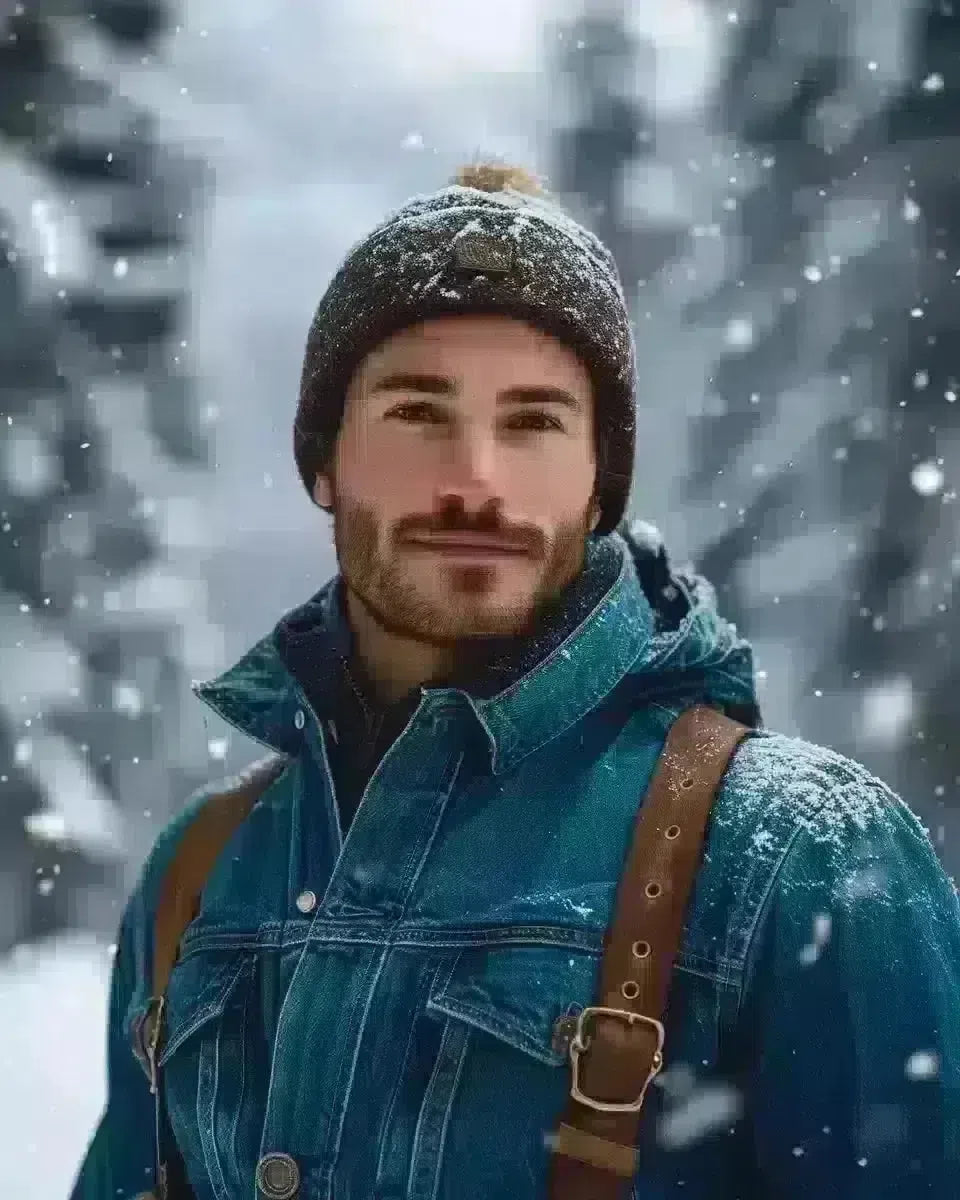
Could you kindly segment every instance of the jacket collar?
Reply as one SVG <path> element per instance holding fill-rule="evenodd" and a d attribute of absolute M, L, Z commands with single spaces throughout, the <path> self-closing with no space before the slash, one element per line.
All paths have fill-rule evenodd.
<path fill-rule="evenodd" d="M 507 769 L 582 719 L 621 682 L 648 643 L 654 631 L 654 613 L 639 581 L 632 559 L 617 534 L 603 540 L 615 554 L 616 571 L 612 582 L 567 634 L 508 687 L 489 698 L 467 697 L 490 738 L 495 774 Z"/>
<path fill-rule="evenodd" d="M 599 703 L 623 678 L 654 634 L 654 615 L 625 542 L 617 533 L 591 541 L 586 570 L 603 584 L 591 587 L 589 577 L 574 588 L 560 620 L 538 639 L 525 640 L 516 655 L 507 655 L 484 676 L 489 686 L 479 694 L 462 687 L 426 688 L 422 693 L 431 703 L 464 705 L 479 721 L 491 745 L 493 771 L 501 773 L 574 724 Z M 313 600 L 284 618 L 275 629 L 218 678 L 193 686 L 196 695 L 228 722 L 248 736 L 285 754 L 297 754 L 304 736 L 297 713 L 306 703 L 303 689 L 287 665 L 291 637 L 310 637 L 311 702 L 318 716 L 333 715 L 324 705 L 334 702 L 343 658 L 349 653 L 349 634 L 343 619 L 339 579 L 333 579 Z M 505 684 L 490 693 L 489 681 L 499 677 Z M 326 636 L 317 639 L 309 633 L 319 624 Z"/>

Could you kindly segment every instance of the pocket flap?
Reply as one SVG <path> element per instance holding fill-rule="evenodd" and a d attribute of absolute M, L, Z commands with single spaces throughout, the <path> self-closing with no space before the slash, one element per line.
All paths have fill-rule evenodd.
<path fill-rule="evenodd" d="M 583 950 L 564 947 L 502 946 L 461 951 L 446 974 L 441 974 L 427 1001 L 427 1009 L 464 1022 L 547 1064 L 559 1066 L 566 1061 L 566 1055 L 554 1047 L 554 1024 L 559 1017 L 573 1013 L 592 1003 L 599 972 L 600 958 Z"/>
<path fill-rule="evenodd" d="M 166 1019 L 164 1025 L 165 1035 L 157 1065 L 162 1066 L 184 1041 L 209 1022 L 221 1017 L 231 997 L 242 980 L 252 975 L 254 960 L 252 956 L 233 952 L 222 956 L 197 953 L 175 965 L 167 989 Z"/>

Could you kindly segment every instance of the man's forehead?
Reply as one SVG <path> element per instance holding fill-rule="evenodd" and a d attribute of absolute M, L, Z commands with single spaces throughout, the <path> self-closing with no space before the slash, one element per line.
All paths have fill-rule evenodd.
<path fill-rule="evenodd" d="M 540 377 L 545 372 L 562 376 L 568 386 L 572 383 L 571 372 L 583 376 L 584 387 L 589 390 L 589 373 L 571 348 L 544 332 L 510 318 L 442 318 L 395 333 L 369 352 L 360 365 L 359 373 L 368 384 L 386 372 L 402 371 L 432 373 L 453 378 L 463 369 L 468 370 L 479 362 L 484 363 L 484 370 L 526 359 Z"/>
<path fill-rule="evenodd" d="M 567 348 L 547 333 L 521 320 L 499 314 L 480 314 L 439 317 L 404 328 L 389 336 L 369 353 L 368 360 L 373 361 L 384 358 L 464 346 L 497 349 L 508 346 L 544 347 L 554 343 L 563 353 Z"/>

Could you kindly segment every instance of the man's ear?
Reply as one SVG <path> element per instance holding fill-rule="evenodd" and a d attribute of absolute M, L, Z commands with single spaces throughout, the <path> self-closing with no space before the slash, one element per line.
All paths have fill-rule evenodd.
<path fill-rule="evenodd" d="M 598 502 L 594 499 L 591 508 L 590 532 L 593 533 L 600 521 L 602 515 L 600 506 Z"/>
<path fill-rule="evenodd" d="M 333 510 L 333 488 L 332 483 L 328 475 L 318 471 L 316 476 L 313 491 L 313 498 L 316 504 L 328 512 Z"/>

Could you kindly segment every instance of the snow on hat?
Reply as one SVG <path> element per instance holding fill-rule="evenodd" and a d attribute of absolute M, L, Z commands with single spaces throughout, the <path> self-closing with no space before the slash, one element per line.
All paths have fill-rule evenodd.
<path fill-rule="evenodd" d="M 523 320 L 569 344 L 590 370 L 594 386 L 599 534 L 612 531 L 624 514 L 633 470 L 635 350 L 624 294 L 613 257 L 600 240 L 558 207 L 523 169 L 494 165 L 462 167 L 452 184 L 430 195 L 413 197 L 352 248 L 320 301 L 308 334 L 294 433 L 294 454 L 302 480 L 312 497 L 317 472 L 328 468 L 342 417 L 349 378 L 362 358 L 391 335 L 408 326 L 441 316 L 499 314 Z"/>

